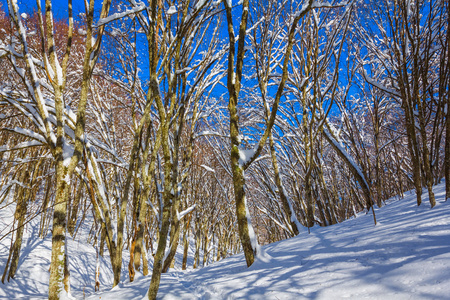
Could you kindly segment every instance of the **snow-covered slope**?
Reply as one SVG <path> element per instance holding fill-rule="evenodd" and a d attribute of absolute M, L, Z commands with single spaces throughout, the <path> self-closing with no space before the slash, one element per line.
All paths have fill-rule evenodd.
<path fill-rule="evenodd" d="M 23 241 L 17 274 L 9 283 L 5 279 L 5 284 L 0 283 L 0 299 L 48 299 L 49 270 L 51 255 L 51 234 L 48 234 L 45 239 L 39 238 L 39 217 L 33 219 L 25 226 L 24 231 Z M 88 220 L 79 230 L 76 239 L 68 238 L 69 266 L 71 274 L 70 280 L 71 282 L 72 293 L 77 299 L 83 298 L 83 294 L 94 293 L 94 283 L 96 263 L 96 252 L 95 248 L 86 242 L 91 223 Z M 100 261 L 100 276 L 99 280 L 102 286 L 111 286 L 113 275 L 108 255 L 106 250 L 105 257 L 99 257 Z M 10 205 L 0 211 L 0 236 L 3 236 L 11 227 L 12 222 L 15 209 L 14 205 Z M 9 235 L 0 242 L 0 278 L 3 273 L 5 265 L 8 257 L 11 240 L 11 236 Z M 122 276 L 126 276 L 125 271 Z"/>
<path fill-rule="evenodd" d="M 163 299 L 376 299 L 450 299 L 450 202 L 444 202 L 445 188 L 443 184 L 434 188 L 437 201 L 437 206 L 431 210 L 425 193 L 420 208 L 415 205 L 415 195 L 411 194 L 400 200 L 389 200 L 386 206 L 376 210 L 378 225 L 374 226 L 372 214 L 360 215 L 355 219 L 348 220 L 340 224 L 324 228 L 313 228 L 311 234 L 303 233 L 297 237 L 262 247 L 267 254 L 264 259 L 259 259 L 250 268 L 246 268 L 244 257 L 240 254 L 201 269 L 183 272 L 175 271 L 162 275 L 159 297 Z M 25 255 L 16 280 L 19 284 L 0 285 L 0 297 L 14 298 L 21 295 L 28 299 L 30 296 L 45 297 L 45 281 L 41 280 L 46 270 L 38 264 L 25 263 L 30 257 L 36 261 L 47 261 L 49 256 L 41 257 L 49 249 L 47 244 L 36 242 L 25 250 Z M 134 283 L 124 283 L 112 290 L 86 295 L 86 299 L 141 299 L 145 296 L 150 281 L 149 277 L 139 277 Z M 83 298 L 81 283 L 80 279 L 76 282 L 72 281 L 74 297 Z M 78 264 L 78 268 L 87 268 L 86 276 L 93 276 L 89 266 Z M 4 247 L 0 253 L 0 264 L 6 260 Z M 106 270 L 103 274 L 109 274 Z"/>
<path fill-rule="evenodd" d="M 450 203 L 444 201 L 444 184 L 434 188 L 438 204 L 431 210 L 425 193 L 421 207 L 415 205 L 415 195 L 409 195 L 403 199 L 388 201 L 387 205 L 380 209 L 376 210 L 378 225 L 374 227 L 372 214 L 364 215 L 327 228 L 313 228 L 311 234 L 304 233 L 297 237 L 266 246 L 264 250 L 272 258 L 265 262 L 260 260 L 247 269 L 242 253 L 200 270 L 186 272 L 174 272 L 163 275 L 159 295 L 163 299 L 339 299 L 347 298 L 356 299 L 450 299 Z M 140 299 L 145 295 L 150 278 L 141 278 L 137 282 L 119 287 L 112 291 L 95 295 L 88 299 Z"/>

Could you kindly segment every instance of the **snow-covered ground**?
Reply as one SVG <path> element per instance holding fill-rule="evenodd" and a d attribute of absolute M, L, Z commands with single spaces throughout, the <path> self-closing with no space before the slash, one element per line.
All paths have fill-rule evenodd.
<path fill-rule="evenodd" d="M 445 187 L 442 183 L 434 188 L 437 201 L 436 207 L 431 209 L 425 192 L 422 205 L 418 208 L 415 203 L 415 195 L 408 193 L 403 199 L 387 201 L 387 205 L 376 211 L 378 225 L 374 226 L 372 213 L 325 228 L 316 227 L 311 230 L 311 234 L 303 233 L 297 237 L 262 247 L 268 255 L 263 259 L 258 259 L 250 268 L 246 268 L 244 256 L 239 254 L 199 270 L 173 271 L 162 275 L 159 297 L 163 299 L 375 299 L 450 299 L 450 202 L 444 202 Z M 86 285 L 85 295 L 87 299 L 143 299 L 149 286 L 150 276 L 139 277 L 132 283 L 125 282 L 110 291 L 103 284 L 110 281 L 111 272 L 104 267 L 103 273 L 102 292 L 92 295 L 92 287 L 94 272 L 95 252 L 87 246 L 71 241 L 72 293 L 78 300 L 83 298 L 83 285 Z M 30 240 L 24 250 L 16 280 L 5 285 L 0 284 L 0 298 L 46 298 L 50 245 L 48 240 Z M 2 239 L 0 247 L 0 272 L 7 258 L 6 241 Z"/>
<path fill-rule="evenodd" d="M 0 283 L 0 299 L 39 299 L 48 298 L 48 293 L 49 273 L 51 254 L 51 233 L 48 234 L 45 239 L 38 238 L 40 217 L 36 217 L 25 226 L 22 246 L 18 269 L 16 276 L 8 283 L 5 278 L 5 284 Z M 72 294 L 78 299 L 83 299 L 83 294 L 94 293 L 94 284 L 96 261 L 96 251 L 94 247 L 86 243 L 91 224 L 88 220 L 78 231 L 77 235 L 75 240 L 70 237 L 68 239 L 69 265 L 70 264 Z M 99 257 L 100 261 L 100 276 L 99 280 L 102 286 L 111 286 L 113 274 L 109 260 L 108 252 L 105 250 L 105 257 Z M 0 238 L 4 235 L 11 226 L 15 209 L 15 206 L 10 205 L 0 211 Z M 9 235 L 0 242 L 0 276 L 3 274 L 5 265 L 8 257 L 11 240 L 11 236 Z M 123 276 L 127 275 L 124 271 Z"/>

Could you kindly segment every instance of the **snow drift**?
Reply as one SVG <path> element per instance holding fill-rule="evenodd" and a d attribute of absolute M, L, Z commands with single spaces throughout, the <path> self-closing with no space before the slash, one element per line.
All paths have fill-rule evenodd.
<path fill-rule="evenodd" d="M 201 269 L 184 271 L 172 271 L 163 275 L 158 296 L 162 299 L 376 299 L 448 299 L 450 293 L 450 203 L 444 201 L 445 187 L 442 183 L 434 188 L 437 201 L 436 207 L 431 209 L 424 192 L 423 204 L 417 208 L 414 194 L 409 193 L 402 199 L 389 199 L 384 207 L 376 209 L 378 224 L 374 226 L 372 216 L 363 214 L 339 224 L 323 228 L 314 227 L 309 235 L 304 233 L 295 238 L 268 245 L 263 247 L 267 254 L 264 261 L 258 260 L 248 269 L 242 253 Z M 146 294 L 151 276 L 137 278 L 133 283 L 129 283 L 126 275 L 124 281 L 111 291 L 112 272 L 107 269 L 109 259 L 102 259 L 102 292 L 93 294 L 95 258 L 95 249 L 76 241 L 69 241 L 72 294 L 76 299 L 142 299 Z M 46 298 L 50 249 L 50 239 L 38 240 L 31 226 L 27 226 L 27 235 L 16 278 L 5 285 L 0 284 L 0 298 L 5 299 L 23 298 L 32 299 Z M 7 258 L 8 239 L 2 239 L 0 247 L 0 263 L 2 268 Z M 0 213 L 2 227 L 7 217 L 3 209 Z"/>

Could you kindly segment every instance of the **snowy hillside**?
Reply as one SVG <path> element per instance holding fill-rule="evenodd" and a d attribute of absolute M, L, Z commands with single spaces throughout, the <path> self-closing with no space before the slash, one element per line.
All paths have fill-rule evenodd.
<path fill-rule="evenodd" d="M 420 208 L 415 205 L 415 195 L 408 193 L 403 199 L 388 201 L 386 206 L 376 210 L 378 225 L 374 227 L 372 214 L 364 215 L 327 228 L 314 227 L 309 235 L 305 232 L 294 238 L 263 247 L 267 255 L 259 259 L 250 268 L 246 268 L 243 255 L 239 254 L 199 270 L 175 271 L 162 275 L 159 297 L 163 299 L 380 299 L 450 299 L 450 202 L 444 202 L 445 187 L 442 183 L 434 188 L 437 201 L 437 206 L 431 210 L 425 194 Z M 26 244 L 16 281 L 0 286 L 0 298 L 45 298 L 48 273 L 50 244 L 46 241 L 30 241 Z M 92 283 L 94 265 L 85 265 L 86 261 L 95 261 L 95 257 L 82 257 L 96 254 L 85 246 L 71 243 L 72 295 L 78 299 L 85 297 L 89 299 L 143 299 L 149 286 L 150 277 L 140 277 L 133 283 L 124 282 L 112 290 L 105 291 L 106 287 L 102 285 L 102 292 L 91 295 L 92 287 L 87 288 L 83 296 L 83 287 Z M 7 258 L 6 241 L 2 240 L 0 262 L 2 266 Z M 111 276 L 111 272 L 106 269 L 102 271 L 103 276 Z M 104 278 L 102 284 L 111 280 Z"/>

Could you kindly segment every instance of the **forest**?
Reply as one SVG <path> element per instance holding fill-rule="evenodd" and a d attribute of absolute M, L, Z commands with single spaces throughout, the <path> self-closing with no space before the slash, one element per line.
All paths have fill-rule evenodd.
<path fill-rule="evenodd" d="M 126 273 L 131 283 L 138 274 L 151 277 L 147 297 L 156 300 L 162 274 L 174 267 L 176 251 L 183 253 L 181 268 L 199 268 L 243 251 L 248 268 L 261 254 L 260 246 L 307 234 L 312 227 L 338 224 L 364 211 L 378 224 L 374 208 L 384 206 L 387 199 L 414 189 L 416 205 L 423 205 L 422 193 L 427 191 L 431 209 L 437 204 L 432 187 L 445 181 L 445 199 L 450 199 L 450 73 L 450 3 L 445 0 L 181 0 L 133 0 L 35 1 L 1 0 L 0 5 L 0 211 L 13 208 L 13 222 L 0 224 L 0 239 L 10 244 L 7 262 L 3 267 L 2 282 L 7 285 L 17 272 L 26 225 L 37 220 L 36 238 L 51 236 L 48 299 L 65 299 L 70 296 L 70 272 L 67 239 L 75 239 L 81 227 L 90 227 L 87 242 L 100 256 L 109 255 L 113 276 L 112 288 L 120 283 Z M 193 265 L 188 265 L 189 248 L 194 250 Z"/>

